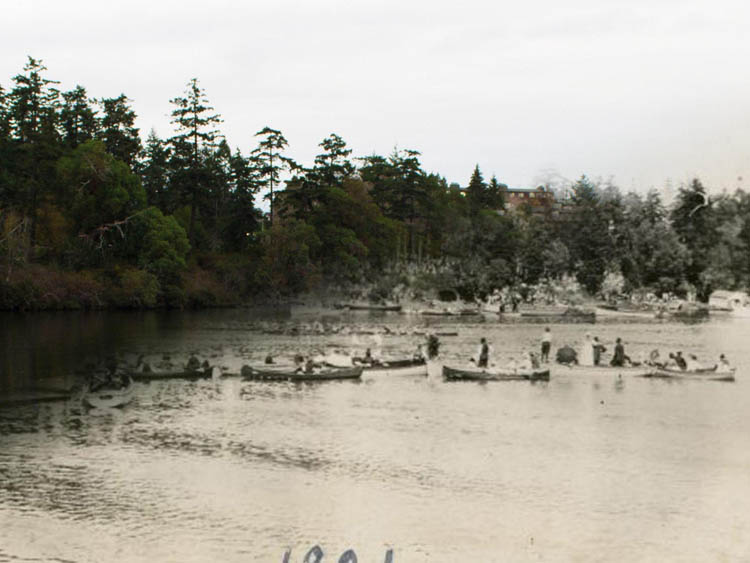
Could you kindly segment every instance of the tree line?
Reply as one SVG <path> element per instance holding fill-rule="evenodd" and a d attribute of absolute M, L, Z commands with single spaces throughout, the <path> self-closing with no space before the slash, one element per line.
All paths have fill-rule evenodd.
<path fill-rule="evenodd" d="M 342 137 L 332 133 L 320 142 L 320 153 L 308 167 L 291 159 L 283 132 L 266 126 L 252 136 L 253 146 L 231 148 L 221 131 L 222 119 L 197 79 L 190 80 L 182 94 L 170 100 L 173 135 L 161 139 L 152 129 L 143 143 L 131 100 L 124 94 L 111 98 L 91 98 L 83 85 L 62 93 L 41 61 L 32 57 L 6 88 L 0 87 L 0 301 L 2 308 L 45 306 L 117 306 L 132 307 L 205 305 L 295 294 L 319 287 L 369 285 L 372 297 L 390 297 L 396 286 L 408 286 L 413 293 L 450 289 L 466 299 L 483 298 L 497 289 L 535 286 L 572 277 L 589 293 L 647 291 L 706 297 L 715 288 L 747 288 L 750 277 L 750 197 L 742 190 L 710 198 L 698 178 L 681 187 L 674 203 L 668 208 L 658 191 L 622 193 L 616 186 L 582 177 L 557 196 L 560 206 L 521 204 L 512 211 L 505 206 L 506 186 L 493 177 L 487 182 L 477 165 L 464 188 L 423 169 L 418 150 L 396 149 L 388 156 L 374 154 L 354 158 Z M 268 199 L 267 211 L 256 207 L 256 196 Z"/>

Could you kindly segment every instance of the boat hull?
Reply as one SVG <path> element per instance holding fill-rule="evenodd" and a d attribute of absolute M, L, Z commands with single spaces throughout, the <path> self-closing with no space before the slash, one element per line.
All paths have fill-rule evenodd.
<path fill-rule="evenodd" d="M 615 367 L 607 365 L 590 366 L 557 364 L 552 368 L 555 375 L 568 376 L 591 376 L 598 377 L 608 375 L 615 375 L 644 376 L 650 372 L 650 366 L 629 366 Z"/>
<path fill-rule="evenodd" d="M 244 367 L 241 374 L 243 380 L 254 381 L 296 381 L 305 382 L 360 379 L 364 369 L 361 366 L 349 368 L 325 368 L 321 370 L 308 373 L 289 370 L 269 370 L 253 368 L 249 366 Z"/>
<path fill-rule="evenodd" d="M 550 376 L 550 369 L 543 369 L 526 371 L 516 370 L 496 370 L 492 371 L 482 370 L 471 370 L 452 368 L 448 366 L 443 366 L 443 375 L 446 380 L 451 381 L 548 381 Z"/>
<path fill-rule="evenodd" d="M 335 308 L 340 309 L 345 309 L 357 311 L 370 311 L 393 312 L 399 312 L 403 309 L 401 305 L 382 305 L 350 304 L 344 303 L 336 304 Z"/>
<path fill-rule="evenodd" d="M 428 376 L 428 368 L 425 361 L 417 362 L 410 360 L 397 361 L 385 363 L 373 366 L 365 366 L 364 371 L 364 375 L 383 376 L 389 377 L 394 376 Z"/>
<path fill-rule="evenodd" d="M 723 370 L 713 369 L 686 371 L 661 368 L 653 368 L 643 377 L 656 378 L 688 379 L 725 381 L 731 382 L 735 381 L 735 368 Z"/>
<path fill-rule="evenodd" d="M 127 374 L 135 381 L 153 381 L 158 380 L 181 379 L 192 380 L 212 378 L 212 368 L 192 371 L 181 370 L 165 372 L 131 372 Z"/>
<path fill-rule="evenodd" d="M 83 398 L 84 403 L 89 406 L 95 408 L 115 408 L 122 407 L 131 402 L 134 396 L 134 384 L 131 382 L 128 386 L 122 389 L 102 389 L 94 391 L 87 390 Z"/>

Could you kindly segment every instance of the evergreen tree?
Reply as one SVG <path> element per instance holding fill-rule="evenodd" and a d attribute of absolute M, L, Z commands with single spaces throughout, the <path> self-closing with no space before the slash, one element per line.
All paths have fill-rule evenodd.
<path fill-rule="evenodd" d="M 9 106 L 11 134 L 14 144 L 8 159 L 10 179 L 4 191 L 10 205 L 18 210 L 28 221 L 28 251 L 36 245 L 38 211 L 44 199 L 56 189 L 54 164 L 60 154 L 59 139 L 57 131 L 59 102 L 59 92 L 53 85 L 59 83 L 42 76 L 46 69 L 41 60 L 29 57 L 22 73 L 13 78 L 15 85 L 9 94 Z"/>
<path fill-rule="evenodd" d="M 63 133 L 63 142 L 70 148 L 76 148 L 79 144 L 96 137 L 98 130 L 98 124 L 95 110 L 90 107 L 85 88 L 79 85 L 75 89 L 62 94 L 63 102 L 60 112 L 60 123 Z"/>
<path fill-rule="evenodd" d="M 690 253 L 690 260 L 686 272 L 687 279 L 698 289 L 699 296 L 705 299 L 711 291 L 710 284 L 705 283 L 701 276 L 708 266 L 711 260 L 711 255 L 719 240 L 717 229 L 716 217 L 711 205 L 705 188 L 697 177 L 688 185 L 680 188 L 672 210 L 670 216 L 673 227 L 680 239 L 687 247 Z"/>
<path fill-rule="evenodd" d="M 174 181 L 176 189 L 181 193 L 182 201 L 187 203 L 190 208 L 188 235 L 191 245 L 195 246 L 195 232 L 196 218 L 200 205 L 207 199 L 211 180 L 205 160 L 221 135 L 216 126 L 223 121 L 209 104 L 204 90 L 200 88 L 197 78 L 192 78 L 188 84 L 184 96 L 175 98 L 170 101 L 176 107 L 172 112 L 172 122 L 176 127 L 177 133 L 169 141 L 172 151 L 171 166 L 174 172 Z"/>
<path fill-rule="evenodd" d="M 482 174 L 477 163 L 470 179 L 466 194 L 472 214 L 478 213 L 481 209 L 485 208 L 487 201 L 487 186 L 484 181 Z"/>
<path fill-rule="evenodd" d="M 236 149 L 229 159 L 230 189 L 230 196 L 223 219 L 223 238 L 227 249 L 235 251 L 245 250 L 255 242 L 255 233 L 259 228 L 261 218 L 260 211 L 255 208 L 254 202 L 255 196 L 259 189 L 258 181 L 255 176 L 255 172 L 248 159 L 241 154 L 240 150 Z"/>
<path fill-rule="evenodd" d="M 575 275 L 580 284 L 593 294 L 599 290 L 607 269 L 611 247 L 609 224 L 602 211 L 596 186 L 583 175 L 572 187 L 571 207 L 565 218 L 563 229 L 564 242 L 570 253 L 571 264 L 570 269 Z"/>
<path fill-rule="evenodd" d="M 132 167 L 136 165 L 136 159 L 142 147 L 139 135 L 139 129 L 135 127 L 136 114 L 129 104 L 130 100 L 122 94 L 115 98 L 106 98 L 99 100 L 103 113 L 100 124 L 100 130 L 98 138 L 103 141 L 108 153 Z"/>
<path fill-rule="evenodd" d="M 281 132 L 266 126 L 254 135 L 261 138 L 257 147 L 251 153 L 251 158 L 258 175 L 259 181 L 266 189 L 267 193 L 264 197 L 270 201 L 270 220 L 273 225 L 274 218 L 274 187 L 279 185 L 282 171 L 298 169 L 297 163 L 282 154 L 289 144 Z"/>
<path fill-rule="evenodd" d="M 0 84 L 0 142 L 2 142 L 10 139 L 11 131 L 11 124 L 10 101 L 9 97 L 4 88 Z"/>
<path fill-rule="evenodd" d="M 344 180 L 352 175 L 354 171 L 354 167 L 347 157 L 352 153 L 351 149 L 346 148 L 346 142 L 339 136 L 332 133 L 319 144 L 325 151 L 315 157 L 315 171 L 317 179 L 321 184 L 328 186 L 341 186 Z"/>
<path fill-rule="evenodd" d="M 59 91 L 51 85 L 60 83 L 42 76 L 47 69 L 40 60 L 28 56 L 28 61 L 23 70 L 25 74 L 19 74 L 14 77 L 15 86 L 10 93 L 10 114 L 13 131 L 15 138 L 22 143 L 39 141 L 41 137 L 56 138 L 57 112 L 59 105 Z"/>
<path fill-rule="evenodd" d="M 153 205 L 166 213 L 172 213 L 177 205 L 175 194 L 168 189 L 169 176 L 168 167 L 170 152 L 165 143 L 157 136 L 156 132 L 152 129 L 147 139 L 144 151 L 144 159 L 140 167 L 143 186 L 146 192 L 149 205 Z"/>
<path fill-rule="evenodd" d="M 486 192 L 487 195 L 486 202 L 487 207 L 494 210 L 502 210 L 504 207 L 504 192 L 507 191 L 508 186 L 498 182 L 496 176 L 493 175 L 488 185 Z"/>

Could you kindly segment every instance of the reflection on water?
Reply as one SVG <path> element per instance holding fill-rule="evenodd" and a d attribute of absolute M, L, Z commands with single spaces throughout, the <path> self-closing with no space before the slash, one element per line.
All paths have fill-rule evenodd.
<path fill-rule="evenodd" d="M 123 410 L 84 410 L 78 397 L 67 402 L 0 409 L 0 560 L 60 561 L 281 561 L 285 550 L 292 549 L 292 561 L 300 561 L 311 546 L 321 545 L 329 562 L 352 547 L 361 561 L 382 561 L 389 547 L 396 562 L 509 561 L 738 561 L 750 557 L 750 450 L 747 446 L 750 353 L 745 347 L 748 330 L 738 323 L 674 324 L 553 325 L 554 346 L 577 342 L 590 330 L 608 342 L 620 335 L 631 351 L 653 348 L 693 350 L 705 358 L 724 351 L 740 368 L 737 383 L 685 382 L 554 373 L 550 383 L 445 383 L 438 378 L 394 378 L 307 385 L 239 381 L 235 379 L 138 383 L 135 401 Z M 70 326 L 35 336 L 28 317 L 22 325 L 28 345 L 12 348 L 20 337 L 1 330 L 3 346 L 15 356 L 3 365 L 25 365 L 25 375 L 6 375 L 6 383 L 22 385 L 25 378 L 46 378 L 37 367 L 56 342 L 81 342 L 79 349 L 57 352 L 51 360 L 69 368 L 96 352 L 182 356 L 196 352 L 234 370 L 244 362 L 328 346 L 368 345 L 368 336 L 263 334 L 245 310 L 194 314 L 117 316 L 93 321 L 94 330 L 72 316 L 52 320 L 53 326 Z M 441 339 L 443 356 L 450 363 L 473 353 L 480 335 L 486 335 L 504 361 L 538 344 L 541 326 L 466 322 L 438 325 L 459 335 Z M 420 339 L 409 329 L 424 327 L 413 319 L 364 316 L 352 320 L 372 332 L 384 323 L 401 335 L 382 336 L 383 349 L 392 356 L 409 353 Z"/>

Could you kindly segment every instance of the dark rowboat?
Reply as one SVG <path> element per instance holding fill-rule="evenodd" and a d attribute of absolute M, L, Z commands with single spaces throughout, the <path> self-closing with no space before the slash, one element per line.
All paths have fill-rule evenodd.
<path fill-rule="evenodd" d="M 519 370 L 475 370 L 459 369 L 443 366 L 443 375 L 446 380 L 455 381 L 465 380 L 478 381 L 548 381 L 550 374 L 549 369 L 528 370 L 529 371 Z"/>
<path fill-rule="evenodd" d="M 362 376 L 363 366 L 341 368 L 327 367 L 320 369 L 316 368 L 311 372 L 298 371 L 292 368 L 285 370 L 276 370 L 255 368 L 250 366 L 242 366 L 241 375 L 244 380 L 279 381 L 320 381 L 335 380 L 358 379 Z"/>
<path fill-rule="evenodd" d="M 735 374 L 736 368 L 730 368 L 718 369 L 718 367 L 694 370 L 683 370 L 667 368 L 663 368 L 653 367 L 644 377 L 664 378 L 685 379 L 713 380 L 718 381 L 735 381 Z"/>
<path fill-rule="evenodd" d="M 340 309 L 344 309 L 366 311 L 398 312 L 402 309 L 402 305 L 371 305 L 367 304 L 345 303 L 335 304 L 335 308 Z"/>
<path fill-rule="evenodd" d="M 212 367 L 193 370 L 156 371 L 143 371 L 129 372 L 128 374 L 133 380 L 140 381 L 169 380 L 170 379 L 184 379 L 188 380 L 207 379 L 212 377 Z"/>

